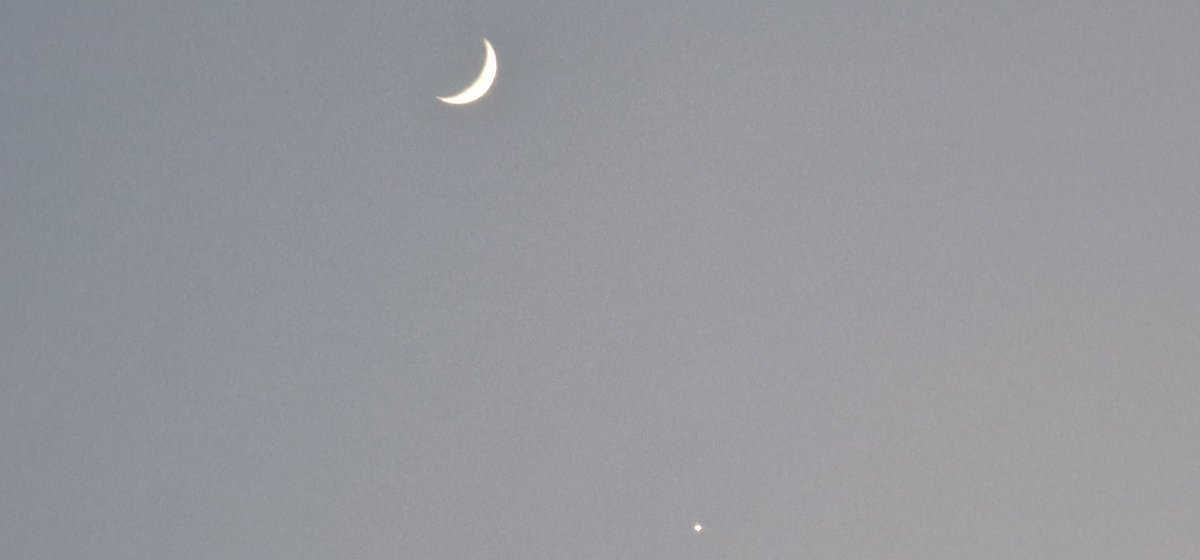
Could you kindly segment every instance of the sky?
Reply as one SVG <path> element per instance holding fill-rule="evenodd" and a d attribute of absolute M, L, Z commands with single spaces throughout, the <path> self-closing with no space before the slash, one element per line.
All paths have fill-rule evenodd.
<path fill-rule="evenodd" d="M 1198 558 L 1200 551 L 1200 5 L 1193 1 L 924 2 L 711 2 L 385 1 L 15 2 L 0 7 L 0 553 L 7 558 L 354 559 L 1059 559 Z M 479 73 L 485 36 L 496 48 L 500 74 L 489 96 L 455 108 L 435 99 L 461 90 Z"/>

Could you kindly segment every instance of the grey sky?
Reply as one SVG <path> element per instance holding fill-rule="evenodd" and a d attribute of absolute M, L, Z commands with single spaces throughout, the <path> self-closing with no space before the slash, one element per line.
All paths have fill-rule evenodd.
<path fill-rule="evenodd" d="M 1196 558 L 1200 552 L 1200 3 L 1180 2 L 652 2 L 600 8 L 593 2 L 8 2 L 0 10 L 0 554 L 7 558 L 386 559 Z M 493 92 L 476 106 L 449 108 L 433 98 L 458 91 L 478 73 L 484 36 L 495 44 L 501 72 Z"/>

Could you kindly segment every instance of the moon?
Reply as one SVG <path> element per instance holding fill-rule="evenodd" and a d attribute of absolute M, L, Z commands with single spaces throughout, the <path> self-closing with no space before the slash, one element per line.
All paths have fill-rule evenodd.
<path fill-rule="evenodd" d="M 494 83 L 497 72 L 497 64 L 494 50 L 490 42 L 485 37 L 483 41 L 485 48 L 485 59 L 483 67 L 479 75 L 472 84 L 457 94 L 445 97 L 436 97 L 442 102 L 453 105 L 461 105 L 473 103 L 486 95 Z"/>

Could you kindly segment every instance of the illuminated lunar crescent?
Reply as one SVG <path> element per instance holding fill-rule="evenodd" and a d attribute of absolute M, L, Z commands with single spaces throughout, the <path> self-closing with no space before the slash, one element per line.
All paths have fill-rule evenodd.
<path fill-rule="evenodd" d="M 448 104 L 457 105 L 469 104 L 478 100 L 488 93 L 496 78 L 497 68 L 495 53 L 492 46 L 488 40 L 484 38 L 485 52 L 485 59 L 483 67 L 479 75 L 474 82 L 458 94 L 447 97 L 436 97 L 441 101 Z"/>

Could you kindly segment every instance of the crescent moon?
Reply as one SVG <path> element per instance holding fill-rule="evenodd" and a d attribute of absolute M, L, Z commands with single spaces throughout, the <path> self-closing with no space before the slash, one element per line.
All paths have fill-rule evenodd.
<path fill-rule="evenodd" d="M 474 82 L 461 92 L 452 96 L 436 98 L 442 102 L 453 105 L 460 105 L 472 103 L 478 100 L 488 93 L 495 80 L 497 71 L 497 64 L 494 49 L 485 37 L 484 41 L 485 49 L 485 59 L 483 67 L 479 75 Z"/>

